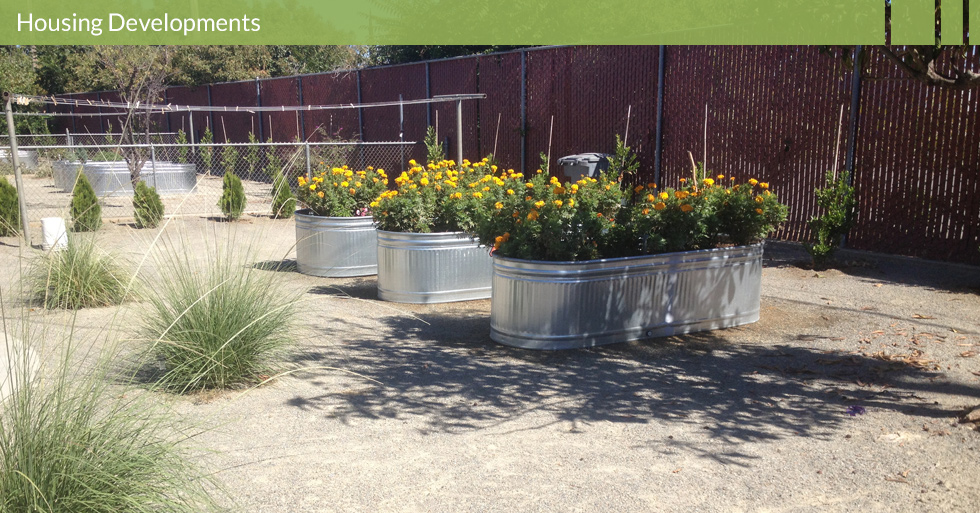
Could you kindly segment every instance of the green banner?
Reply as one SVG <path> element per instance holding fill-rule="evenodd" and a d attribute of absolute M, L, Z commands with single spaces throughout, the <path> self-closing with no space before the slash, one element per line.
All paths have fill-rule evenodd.
<path fill-rule="evenodd" d="M 0 44 L 473 44 L 880 44 L 884 42 L 884 0 L 492 0 L 369 0 L 362 2 L 327 0 L 103 0 L 76 2 L 59 0 L 5 1 L 0 8 Z"/>

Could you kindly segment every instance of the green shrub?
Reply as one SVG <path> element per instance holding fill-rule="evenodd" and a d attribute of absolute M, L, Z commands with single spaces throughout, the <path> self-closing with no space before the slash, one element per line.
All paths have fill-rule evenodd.
<path fill-rule="evenodd" d="M 222 147 L 221 158 L 221 163 L 225 173 L 231 172 L 235 172 L 238 159 L 238 152 L 236 147 L 230 145 Z"/>
<path fill-rule="evenodd" d="M 177 149 L 176 161 L 180 163 L 186 163 L 188 155 L 189 150 L 189 146 L 178 146 Z M 177 133 L 176 139 L 176 143 L 180 145 L 185 145 L 189 142 L 186 134 L 181 128 Z"/>
<path fill-rule="evenodd" d="M 119 304 L 124 300 L 126 293 L 127 273 L 116 257 L 111 256 L 100 249 L 94 237 L 74 234 L 68 238 L 67 248 L 59 251 L 54 251 L 41 255 L 33 262 L 27 275 L 29 285 L 28 289 L 33 299 L 47 308 L 55 308 L 78 309 L 88 307 L 99 307 Z"/>
<path fill-rule="evenodd" d="M 849 185 L 849 175 L 847 171 L 843 171 L 835 178 L 834 172 L 827 172 L 824 188 L 814 190 L 818 205 L 825 213 L 814 217 L 809 221 L 809 225 L 816 239 L 815 243 L 804 244 L 813 259 L 813 265 L 818 268 L 826 266 L 839 246 L 842 238 L 854 224 L 856 213 L 856 200 L 854 187 Z"/>
<path fill-rule="evenodd" d="M 19 233 L 20 221 L 20 215 L 18 199 L 18 193 L 15 187 L 8 182 L 6 178 L 0 177 L 0 236 L 11 236 Z"/>
<path fill-rule="evenodd" d="M 102 222 L 101 215 L 101 207 L 95 192 L 84 173 L 79 173 L 78 178 L 73 189 L 70 211 L 72 220 L 72 230 L 77 232 L 88 231 L 95 231 L 100 227 Z"/>
<path fill-rule="evenodd" d="M 240 218 L 245 208 L 247 202 L 242 182 L 238 176 L 233 172 L 226 172 L 223 179 L 222 193 L 218 204 L 226 218 L 229 220 L 236 220 Z"/>
<path fill-rule="evenodd" d="M 247 166 L 248 176 L 254 176 L 254 173 L 258 167 L 259 161 L 259 148 L 258 143 L 260 142 L 253 132 L 249 132 L 248 137 L 249 146 L 244 150 L 243 160 Z"/>
<path fill-rule="evenodd" d="M 134 188 L 133 204 L 136 224 L 137 228 L 154 228 L 158 226 L 164 215 L 164 208 L 161 200 L 154 187 L 147 186 L 144 182 L 139 181 Z"/>
<path fill-rule="evenodd" d="M 248 263 L 239 250 L 224 252 L 218 248 L 205 259 L 195 259 L 187 249 L 180 253 L 172 251 L 157 266 L 161 271 L 160 281 L 149 288 L 155 292 L 150 296 L 151 310 L 145 317 L 144 331 L 148 339 L 154 341 L 154 351 L 164 363 L 165 373 L 161 379 L 161 386 L 180 393 L 206 389 L 232 387 L 262 382 L 261 375 L 276 371 L 284 351 L 291 343 L 292 325 L 296 315 L 296 295 L 286 292 L 278 281 L 279 273 L 263 271 Z"/>
<path fill-rule="evenodd" d="M 109 373 L 110 355 L 106 355 L 94 366 L 79 367 L 70 363 L 71 354 L 60 355 L 60 361 L 47 366 L 43 380 L 30 361 L 41 351 L 20 343 L 14 344 L 0 332 L 12 357 L 11 381 L 18 384 L 4 402 L 0 402 L 0 512 L 84 512 L 93 513 L 136 512 L 193 512 L 218 510 L 207 490 L 215 488 L 212 479 L 193 464 L 183 444 L 190 438 L 183 427 L 157 405 L 150 402 L 151 395 L 110 385 L 113 380 Z"/>
<path fill-rule="evenodd" d="M 202 163 L 205 173 L 210 173 L 213 159 L 214 150 L 214 146 L 202 146 L 212 144 L 214 141 L 213 134 L 209 126 L 207 126 L 199 142 L 202 144 L 199 151 Z"/>
<path fill-rule="evenodd" d="M 443 160 L 445 160 L 445 154 L 443 146 L 438 140 L 434 126 L 428 126 L 424 140 L 427 153 L 426 162 L 427 163 L 437 164 Z"/>
<path fill-rule="evenodd" d="M 281 172 L 277 171 L 274 178 L 273 183 L 272 217 L 277 219 L 282 218 L 288 218 L 292 217 L 296 208 L 296 200 L 291 190 L 287 181 Z"/>

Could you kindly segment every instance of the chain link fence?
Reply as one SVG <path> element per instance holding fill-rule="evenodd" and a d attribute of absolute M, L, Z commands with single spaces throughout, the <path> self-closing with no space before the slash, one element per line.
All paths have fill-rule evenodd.
<path fill-rule="evenodd" d="M 79 172 L 84 174 L 101 200 L 103 219 L 133 219 L 131 169 L 139 166 L 139 179 L 156 188 L 162 199 L 166 215 L 189 215 L 222 216 L 218 201 L 222 193 L 223 176 L 230 171 L 241 177 L 247 200 L 245 213 L 266 214 L 271 212 L 273 178 L 277 171 L 282 172 L 295 191 L 298 176 L 308 176 L 321 167 L 331 168 L 346 165 L 354 169 L 380 168 L 396 174 L 406 167 L 409 160 L 423 158 L 425 149 L 417 142 L 299 142 L 293 143 L 217 144 L 181 144 L 167 143 L 143 145 L 81 144 L 19 145 L 19 154 L 29 221 L 36 222 L 45 217 L 68 217 L 71 194 Z M 0 147 L 0 175 L 12 175 L 10 149 Z M 67 143 L 67 136 L 47 136 L 60 138 Z M 14 183 L 13 176 L 7 176 L 8 182 Z"/>

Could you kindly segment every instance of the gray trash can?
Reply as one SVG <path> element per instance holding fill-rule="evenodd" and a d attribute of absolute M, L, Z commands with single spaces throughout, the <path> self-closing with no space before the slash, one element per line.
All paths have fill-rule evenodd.
<path fill-rule="evenodd" d="M 585 153 L 567 156 L 558 159 L 558 163 L 562 166 L 565 178 L 571 180 L 578 180 L 586 176 L 594 178 L 602 171 L 608 169 L 610 155 L 599 153 Z"/>

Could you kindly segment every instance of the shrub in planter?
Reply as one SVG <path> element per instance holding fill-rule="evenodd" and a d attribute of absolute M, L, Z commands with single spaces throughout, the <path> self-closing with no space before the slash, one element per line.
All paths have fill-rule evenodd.
<path fill-rule="evenodd" d="M 147 186 L 144 182 L 140 181 L 135 184 L 134 190 L 133 205 L 136 224 L 137 228 L 154 228 L 158 226 L 164 215 L 164 208 L 155 187 Z"/>
<path fill-rule="evenodd" d="M 370 215 L 369 204 L 383 191 L 387 189 L 388 177 L 384 170 L 371 167 L 358 171 L 354 171 L 346 166 L 329 168 L 322 160 L 313 173 L 311 178 L 299 177 L 298 200 L 309 208 L 313 215 L 328 217 L 349 217 Z"/>
<path fill-rule="evenodd" d="M 70 206 L 70 210 L 72 221 L 72 230 L 77 232 L 90 231 L 96 231 L 101 225 L 101 207 L 93 188 L 84 173 L 79 173 L 74 187 Z"/>
<path fill-rule="evenodd" d="M 239 177 L 233 172 L 226 172 L 223 179 L 222 195 L 219 200 L 218 204 L 226 218 L 233 221 L 240 218 L 245 208 L 247 201 L 242 183 Z"/>
<path fill-rule="evenodd" d="M 281 172 L 277 170 L 274 176 L 273 185 L 272 217 L 277 219 L 282 218 L 288 218 L 292 217 L 296 207 L 296 200 L 285 178 Z"/>
<path fill-rule="evenodd" d="M 0 178 L 0 236 L 8 236 L 15 235 L 19 232 L 20 222 L 20 216 L 18 198 L 18 193 L 15 187 L 8 182 L 5 178 Z"/>

